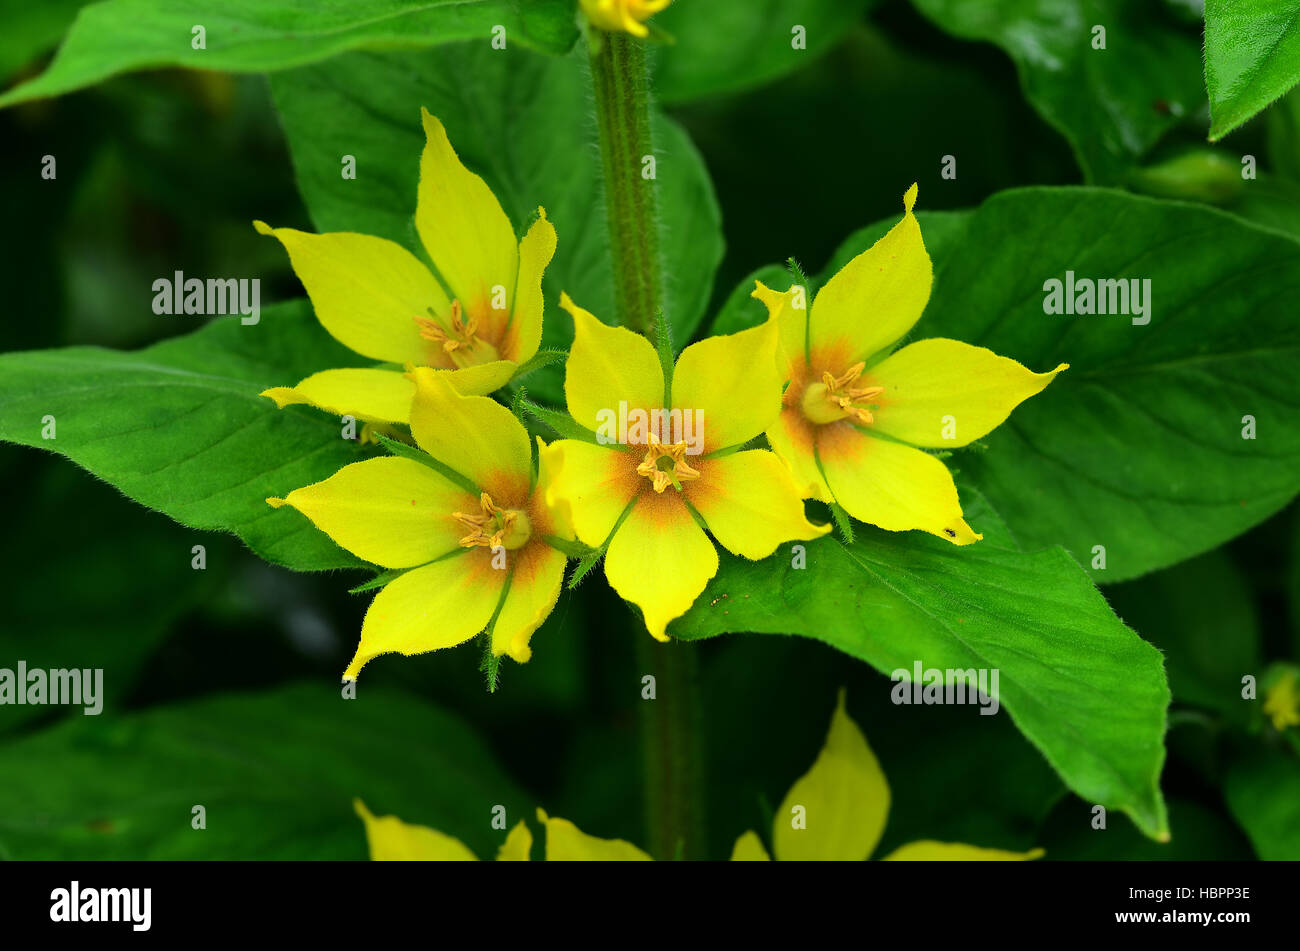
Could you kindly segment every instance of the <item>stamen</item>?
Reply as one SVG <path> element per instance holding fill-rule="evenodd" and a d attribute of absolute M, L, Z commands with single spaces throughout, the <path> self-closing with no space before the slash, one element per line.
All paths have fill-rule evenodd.
<path fill-rule="evenodd" d="M 453 512 L 451 516 L 470 532 L 458 542 L 463 547 L 485 547 L 491 549 L 505 548 L 512 550 L 522 546 L 531 535 L 531 525 L 525 513 L 518 510 L 499 508 L 487 493 L 483 492 L 480 497 L 481 512 L 477 514 Z"/>
<path fill-rule="evenodd" d="M 802 403 L 803 412 L 813 423 L 824 424 L 838 421 L 846 416 L 864 425 L 874 423 L 874 417 L 868 408 L 856 404 L 874 399 L 884 392 L 884 386 L 853 387 L 865 368 L 865 362 L 858 362 L 838 376 L 828 371 L 822 373 L 822 382 L 810 385 L 804 393 Z"/>
<path fill-rule="evenodd" d="M 683 441 L 670 445 L 663 444 L 654 432 L 648 434 L 646 455 L 636 469 L 637 473 L 651 480 L 655 493 L 662 493 L 670 484 L 681 492 L 681 482 L 694 480 L 700 478 L 700 473 L 686 462 L 687 443 Z"/>
<path fill-rule="evenodd" d="M 450 332 L 438 324 L 432 308 L 427 308 L 428 317 L 413 316 L 420 335 L 424 339 L 441 345 L 444 351 L 449 354 L 459 350 L 471 351 L 481 342 L 477 336 L 478 322 L 477 317 L 472 317 L 467 321 L 462 320 L 462 306 L 457 298 L 451 302 L 450 317 Z"/>

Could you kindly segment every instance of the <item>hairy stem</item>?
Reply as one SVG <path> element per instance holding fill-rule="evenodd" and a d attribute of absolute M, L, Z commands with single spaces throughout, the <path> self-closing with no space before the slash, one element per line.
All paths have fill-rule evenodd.
<path fill-rule="evenodd" d="M 649 103 L 649 84 L 644 43 L 622 33 L 601 34 L 590 56 L 596 108 L 613 267 L 618 323 L 644 334 L 652 332 L 660 304 L 659 220 L 657 213 L 654 177 L 645 177 L 646 159 L 653 158 Z"/>
<path fill-rule="evenodd" d="M 694 644 L 675 642 L 663 644 L 654 641 L 643 631 L 636 631 L 639 676 L 654 675 L 656 699 L 641 699 L 641 729 L 646 775 L 646 809 L 650 837 L 649 850 L 657 860 L 703 858 L 702 753 L 697 650 Z"/>
<path fill-rule="evenodd" d="M 591 47 L 590 59 L 602 160 L 618 322 L 645 335 L 652 334 L 661 305 L 662 269 L 659 253 L 659 226 L 652 161 L 654 155 L 650 119 L 650 93 L 645 48 L 641 40 L 619 33 L 600 34 Z M 647 674 L 654 677 L 653 700 L 645 686 L 641 686 L 641 734 L 643 746 L 649 851 L 658 859 L 701 858 L 703 847 L 702 747 L 696 647 L 678 642 L 660 644 L 637 630 L 638 684 Z"/>

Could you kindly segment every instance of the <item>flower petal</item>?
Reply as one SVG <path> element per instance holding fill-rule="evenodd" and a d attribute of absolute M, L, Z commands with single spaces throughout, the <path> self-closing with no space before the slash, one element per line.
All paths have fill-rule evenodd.
<path fill-rule="evenodd" d="M 415 225 L 434 266 L 470 316 L 489 311 L 494 287 L 502 287 L 508 292 L 515 287 L 518 262 L 518 248 L 513 228 L 495 195 L 479 176 L 469 171 L 458 158 L 440 121 L 422 108 L 421 113 L 427 141 L 421 157 Z"/>
<path fill-rule="evenodd" d="M 414 318 L 425 316 L 428 308 L 444 314 L 450 302 L 428 269 L 406 249 L 386 239 L 351 232 L 314 234 L 286 228 L 273 229 L 260 220 L 253 223 L 259 233 L 276 237 L 289 254 L 293 268 L 310 297 L 318 320 L 332 336 L 357 353 L 379 361 L 422 364 L 429 362 L 429 344 L 421 336 Z"/>
<path fill-rule="evenodd" d="M 365 421 L 393 423 L 409 421 L 410 407 L 415 391 L 413 383 L 402 372 L 380 369 L 337 369 L 317 372 L 292 387 L 274 387 L 259 394 L 271 399 L 282 409 L 289 405 L 304 404 L 313 406 L 339 416 L 346 414 Z"/>
<path fill-rule="evenodd" d="M 703 438 L 704 452 L 710 452 L 741 444 L 758 435 L 774 421 L 781 408 L 782 385 L 786 378 L 777 364 L 777 342 L 779 326 L 770 316 L 763 324 L 734 334 L 709 337 L 687 347 L 678 358 L 672 381 L 673 408 L 692 411 Z"/>
<path fill-rule="evenodd" d="M 543 274 L 555 251 L 557 242 L 555 229 L 546 217 L 544 209 L 538 207 L 539 216 L 519 244 L 519 263 L 510 323 L 506 331 L 502 352 L 518 363 L 523 363 L 536 354 L 542 335 L 544 305 L 542 287 Z"/>
<path fill-rule="evenodd" d="M 532 834 L 525 822 L 521 819 L 510 831 L 498 852 L 497 861 L 529 861 L 531 857 L 531 851 L 533 840 Z"/>
<path fill-rule="evenodd" d="M 830 531 L 831 525 L 814 525 L 807 520 L 799 487 L 787 467 L 772 453 L 765 450 L 746 450 L 701 462 L 701 478 L 684 484 L 686 497 L 702 516 L 715 539 L 732 553 L 754 560 L 769 556 L 782 542 L 814 539 Z"/>
<path fill-rule="evenodd" d="M 353 799 L 354 810 L 364 823 L 371 861 L 477 861 L 477 857 L 459 840 L 428 827 L 406 823 L 394 816 L 375 817 L 360 799 Z"/>
<path fill-rule="evenodd" d="M 858 385 L 882 386 L 886 389 L 875 401 L 873 430 L 921 447 L 960 447 L 984 436 L 1001 424 L 1019 403 L 1043 390 L 1068 363 L 1046 373 L 1034 373 L 1016 361 L 1000 356 L 987 349 L 944 338 L 930 338 L 905 346 L 868 372 Z M 953 439 L 944 438 L 946 417 L 951 417 Z"/>
<path fill-rule="evenodd" d="M 507 384 L 518 368 L 517 364 L 510 359 L 471 365 L 463 368 L 443 371 L 458 392 L 465 396 L 487 395 L 496 391 Z"/>
<path fill-rule="evenodd" d="M 890 531 L 922 530 L 959 545 L 970 544 L 981 539 L 964 520 L 957 492 L 950 473 L 939 459 L 916 448 L 865 434 L 845 422 L 819 427 L 817 434 L 818 455 L 828 484 L 836 499 L 852 517 Z"/>
<path fill-rule="evenodd" d="M 790 470 L 804 497 L 828 502 L 832 500 L 832 496 L 817 465 L 815 453 L 815 428 L 797 407 L 785 407 L 765 434 L 772 448 Z"/>
<path fill-rule="evenodd" d="M 577 539 L 594 548 L 604 544 L 620 515 L 646 481 L 635 472 L 635 462 L 622 450 L 566 439 L 550 443 L 539 455 L 550 476 L 545 496 L 549 506 L 567 507 Z"/>
<path fill-rule="evenodd" d="M 651 856 L 625 840 L 600 838 L 583 833 L 570 821 L 560 818 L 550 818 L 540 807 L 537 811 L 538 819 L 546 829 L 546 861 L 652 861 Z"/>
<path fill-rule="evenodd" d="M 759 837 L 754 831 L 750 830 L 738 838 L 734 846 L 730 861 L 770 861 L 770 858 Z"/>
<path fill-rule="evenodd" d="M 787 378 L 792 374 L 792 367 L 806 363 L 806 337 L 808 312 L 807 301 L 807 289 L 793 286 L 784 292 L 776 291 L 755 280 L 755 289 L 750 296 L 762 301 L 768 309 L 769 317 L 777 322 L 779 328 L 778 341 L 778 363 Z"/>
<path fill-rule="evenodd" d="M 876 758 L 859 728 L 846 713 L 845 692 L 841 689 L 825 745 L 811 769 L 792 786 L 774 820 L 773 845 L 777 860 L 840 860 L 859 861 L 867 859 L 878 843 L 884 828 L 889 809 L 890 795 L 888 784 Z M 801 807 L 806 828 L 794 828 L 795 807 Z"/>
<path fill-rule="evenodd" d="M 275 508 L 288 504 L 303 513 L 321 530 L 342 547 L 365 560 L 392 570 L 421 565 L 457 549 L 465 530 L 450 517 L 454 511 L 478 511 L 478 500 L 430 467 L 401 457 L 381 457 L 349 464 L 321 482 L 290 492 L 286 498 L 267 500 Z"/>
<path fill-rule="evenodd" d="M 649 633 L 659 641 L 670 640 L 664 631 L 669 622 L 685 613 L 717 571 L 719 564 L 715 546 L 695 521 L 681 498 L 671 489 L 659 494 L 644 490 L 616 533 L 605 556 L 605 573 L 610 584 L 623 599 L 640 606 Z"/>
<path fill-rule="evenodd" d="M 511 584 L 493 628 L 492 651 L 496 657 L 506 653 L 519 663 L 526 663 L 531 657 L 530 638 L 551 613 L 558 599 L 565 571 L 566 556 L 539 540 L 533 540 L 509 556 L 508 562 L 512 570 Z"/>
<path fill-rule="evenodd" d="M 565 391 L 569 412 L 580 425 L 594 432 L 600 427 L 602 411 L 618 414 L 621 401 L 630 409 L 640 408 L 646 410 L 663 407 L 663 374 L 656 351 L 644 337 L 624 328 L 606 326 L 562 293 L 560 305 L 573 316 L 575 331 L 574 342 L 566 362 Z"/>
<path fill-rule="evenodd" d="M 372 601 L 364 619 L 358 649 L 343 676 L 345 680 L 354 680 L 368 661 L 381 654 L 395 652 L 410 656 L 460 644 L 484 630 L 496 609 L 506 572 L 492 567 L 491 553 L 485 548 L 477 548 L 407 571 L 385 586 Z"/>
<path fill-rule="evenodd" d="M 442 372 L 417 367 L 413 372 L 416 389 L 411 415 L 411 431 L 419 447 L 439 461 L 472 481 L 501 505 L 520 507 L 526 501 L 531 478 L 531 458 L 528 434 L 522 425 L 504 406 L 485 396 L 462 396 Z"/>
<path fill-rule="evenodd" d="M 866 359 L 901 339 L 920 317 L 930 294 L 932 279 L 932 266 L 916 219 L 912 213 L 917 189 L 915 183 L 904 196 L 905 214 L 903 219 L 869 249 L 851 260 L 822 287 L 812 304 L 810 336 L 813 349 L 826 348 L 834 350 L 847 341 L 849 363 Z"/>
<path fill-rule="evenodd" d="M 929 840 L 920 840 L 899 847 L 883 858 L 887 861 L 1029 861 L 1038 859 L 1044 855 L 1045 851 L 1039 848 L 1024 852 L 1016 852 L 985 848 L 958 843 L 948 843 Z"/>

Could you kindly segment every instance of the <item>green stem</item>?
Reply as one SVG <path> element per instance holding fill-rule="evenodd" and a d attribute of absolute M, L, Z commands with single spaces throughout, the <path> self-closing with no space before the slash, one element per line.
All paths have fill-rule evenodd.
<path fill-rule="evenodd" d="M 649 674 L 655 677 L 655 699 L 641 699 L 641 729 L 644 757 L 647 821 L 650 836 L 649 851 L 657 860 L 703 858 L 702 754 L 697 651 L 694 645 L 676 641 L 663 644 L 654 641 L 643 631 L 636 631 L 639 678 Z"/>
<path fill-rule="evenodd" d="M 622 33 L 598 34 L 590 58 L 602 159 L 618 323 L 647 335 L 653 330 L 660 303 L 659 223 L 656 207 L 655 179 L 644 177 L 645 159 L 654 155 L 649 114 L 649 84 L 644 43 Z"/>
<path fill-rule="evenodd" d="M 654 156 L 650 118 L 650 93 L 645 48 L 642 42 L 622 33 L 600 33 L 589 49 L 602 163 L 618 323 L 650 336 L 661 307 L 662 268 L 659 253 L 659 221 L 656 206 L 656 181 L 646 160 Z M 699 858 L 703 851 L 702 749 L 697 656 L 693 645 L 676 642 L 661 644 L 636 631 L 638 680 L 648 674 L 655 678 L 654 699 L 640 699 L 649 850 L 658 859 Z"/>

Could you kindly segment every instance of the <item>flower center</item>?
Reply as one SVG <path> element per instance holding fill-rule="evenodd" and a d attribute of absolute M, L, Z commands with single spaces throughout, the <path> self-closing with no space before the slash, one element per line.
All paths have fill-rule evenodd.
<path fill-rule="evenodd" d="M 423 339 L 439 345 L 459 368 L 499 359 L 499 353 L 496 347 L 478 334 L 479 324 L 477 317 L 463 318 L 463 309 L 458 299 L 454 299 L 451 304 L 450 328 L 445 328 L 436 321 L 432 308 L 428 309 L 429 317 L 413 317 Z"/>
<path fill-rule="evenodd" d="M 804 391 L 800 405 L 805 417 L 815 424 L 827 424 L 848 418 L 862 424 L 871 424 L 875 419 L 867 407 L 857 404 L 870 401 L 883 393 L 884 388 L 880 386 L 861 387 L 853 386 L 865 368 L 865 363 L 859 361 L 838 377 L 827 371 L 822 374 L 822 382 L 810 384 Z"/>
<path fill-rule="evenodd" d="M 636 468 L 637 473 L 651 480 L 655 492 L 662 493 L 670 484 L 681 491 L 681 482 L 699 479 L 700 473 L 685 461 L 687 443 L 683 441 L 670 445 L 662 444 L 655 433 L 651 432 L 648 436 L 647 449 L 644 459 Z"/>
<path fill-rule="evenodd" d="M 530 520 L 523 510 L 499 508 L 485 491 L 480 497 L 481 512 L 477 514 L 453 513 L 452 517 L 470 532 L 458 542 L 463 548 L 484 547 L 495 549 L 515 550 L 523 546 L 530 538 L 532 529 Z"/>

